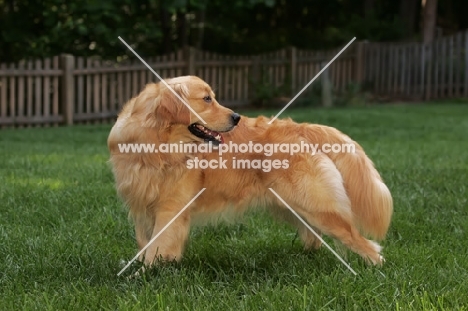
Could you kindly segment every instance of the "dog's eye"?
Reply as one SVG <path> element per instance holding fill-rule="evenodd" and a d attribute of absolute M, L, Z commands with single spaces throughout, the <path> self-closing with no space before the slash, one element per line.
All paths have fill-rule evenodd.
<path fill-rule="evenodd" d="M 210 96 L 206 96 L 202 99 L 207 103 L 211 103 L 212 102 L 212 98 Z"/>

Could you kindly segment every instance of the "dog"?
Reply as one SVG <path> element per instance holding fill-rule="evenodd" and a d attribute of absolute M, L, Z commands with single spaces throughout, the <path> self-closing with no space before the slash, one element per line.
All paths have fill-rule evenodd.
<path fill-rule="evenodd" d="M 181 261 L 192 224 L 204 223 L 243 214 L 249 208 L 265 208 L 281 219 L 295 226 L 306 250 L 321 247 L 321 242 L 268 188 L 273 190 L 307 222 L 318 233 L 330 236 L 373 265 L 381 265 L 384 260 L 381 254 L 381 246 L 373 240 L 382 240 L 386 235 L 392 218 L 393 204 L 391 193 L 360 145 L 333 127 L 308 123 L 298 124 L 289 119 L 275 120 L 266 117 L 250 118 L 242 116 L 219 104 L 211 87 L 203 80 L 194 76 L 182 76 L 147 85 L 140 93 L 125 104 L 109 134 L 108 145 L 117 192 L 129 209 L 129 215 L 134 224 L 136 240 L 140 250 L 171 221 L 202 188 L 207 188 L 144 252 L 141 259 L 148 266 L 167 261 Z M 221 159 L 217 150 L 224 146 L 247 144 L 292 144 L 300 142 L 322 147 L 326 144 L 350 144 L 356 148 L 353 153 L 333 152 L 302 153 L 280 152 L 267 155 L 249 150 L 243 154 L 237 149 L 222 154 L 229 165 L 241 159 L 244 163 L 257 163 L 251 167 L 195 167 L 196 163 L 214 164 Z M 121 152 L 121 144 L 152 144 L 156 146 L 174 144 L 182 147 L 190 144 L 200 147 L 214 147 L 205 153 L 197 149 L 186 152 Z M 264 163 L 275 163 L 269 170 L 258 165 Z"/>

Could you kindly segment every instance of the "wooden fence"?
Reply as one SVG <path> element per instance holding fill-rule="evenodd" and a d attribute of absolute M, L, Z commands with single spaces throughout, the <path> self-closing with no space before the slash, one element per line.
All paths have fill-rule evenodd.
<path fill-rule="evenodd" d="M 428 45 L 417 43 L 366 43 L 364 49 L 364 78 L 362 82 L 367 83 L 374 94 L 391 98 L 428 99 L 446 99 L 460 97 L 468 97 L 468 30 L 454 35 L 440 38 L 433 43 Z"/>
<path fill-rule="evenodd" d="M 159 81 L 138 59 L 119 63 L 90 58 L 75 57 L 70 55 L 62 55 L 47 59 L 21 62 L 16 64 L 0 64 L 0 127 L 42 125 L 52 125 L 108 121 L 113 120 L 125 102 L 140 91 L 147 83 Z M 371 43 L 357 42 L 351 45 L 326 71 L 335 92 L 344 92 L 352 82 L 364 86 L 376 95 L 391 98 L 409 98 L 422 99 L 468 97 L 468 32 L 442 38 L 430 45 L 418 43 Z M 192 74 L 199 76 L 212 85 L 221 104 L 233 107 L 245 105 L 259 98 L 283 97 L 290 98 L 313 78 L 339 50 L 319 51 L 308 51 L 290 48 L 266 54 L 249 56 L 231 56 L 215 54 L 190 48 L 167 55 L 145 58 L 147 63 L 163 78 Z"/>

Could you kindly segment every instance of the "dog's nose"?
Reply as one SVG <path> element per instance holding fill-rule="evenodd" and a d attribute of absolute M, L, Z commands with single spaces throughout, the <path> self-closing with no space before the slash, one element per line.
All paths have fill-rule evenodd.
<path fill-rule="evenodd" d="M 240 119 L 241 118 L 239 114 L 235 113 L 234 112 L 231 116 L 233 125 L 237 125 L 239 123 Z"/>

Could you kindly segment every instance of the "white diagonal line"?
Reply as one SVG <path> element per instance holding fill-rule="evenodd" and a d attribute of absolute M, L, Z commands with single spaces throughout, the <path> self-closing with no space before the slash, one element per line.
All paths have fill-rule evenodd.
<path fill-rule="evenodd" d="M 309 229 L 326 247 L 344 264 L 354 275 L 358 274 L 351 268 L 349 264 L 344 261 L 330 246 L 323 240 L 321 236 L 314 231 L 300 216 L 300 215 L 295 212 L 275 191 L 271 188 L 268 188 L 290 211 L 305 225 L 307 229 Z"/>
<path fill-rule="evenodd" d="M 138 258 L 155 240 L 173 223 L 190 205 L 196 200 L 196 198 L 202 194 L 202 192 L 206 190 L 206 188 L 202 188 L 197 195 L 188 202 L 186 206 L 179 211 L 158 233 L 146 244 L 146 246 L 141 249 L 132 260 L 128 262 L 126 266 L 116 275 L 119 276 Z"/>
<path fill-rule="evenodd" d="M 131 51 L 153 74 L 157 76 L 157 77 L 174 95 L 186 105 L 188 109 L 198 117 L 203 123 L 203 124 L 207 124 L 201 117 L 201 116 L 197 114 L 183 98 L 176 92 L 160 77 L 158 73 L 151 68 L 131 47 L 119 36 L 119 40 Z"/>
<path fill-rule="evenodd" d="M 295 97 L 291 99 L 281 111 L 272 119 L 267 123 L 270 124 L 277 119 L 280 114 L 284 112 L 284 110 L 288 108 L 288 106 L 292 104 L 301 94 L 306 89 L 312 84 L 321 73 L 327 69 L 329 65 L 335 61 L 343 51 L 351 45 L 351 43 L 357 38 L 355 37 L 334 57 L 322 70 L 320 70 L 317 74 L 306 86 L 297 93 Z"/>

